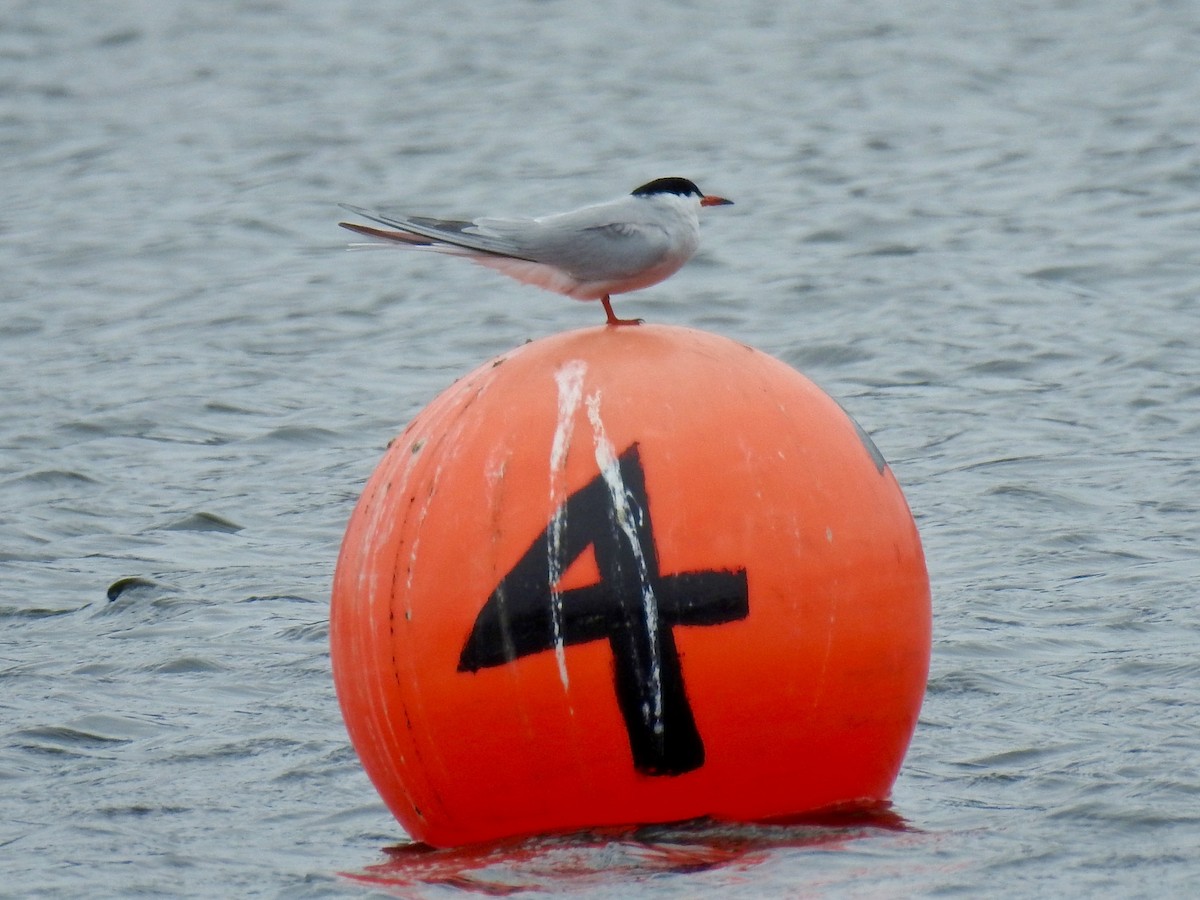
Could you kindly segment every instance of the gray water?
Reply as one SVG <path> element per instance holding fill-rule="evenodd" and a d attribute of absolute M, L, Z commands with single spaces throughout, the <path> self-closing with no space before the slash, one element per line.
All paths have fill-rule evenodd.
<path fill-rule="evenodd" d="M 1200 463 L 1200 151 L 1200 18 L 1191 2 L 693 2 L 660 3 L 172 2 L 55 3 L 9 0 L 0 11 L 0 887 L 5 896 L 446 896 L 519 890 L 590 897 L 941 896 L 1170 896 L 1200 884 Z M 819 383 L 871 433 L 903 484 L 924 540 L 934 595 L 934 644 L 928 698 L 893 797 L 899 825 L 576 837 L 464 853 L 413 856 L 349 749 L 333 693 L 327 650 L 327 601 L 338 544 L 355 499 L 391 437 L 457 375 L 525 340 L 602 322 L 601 311 L 448 259 L 390 252 L 345 253 L 337 201 L 438 214 L 545 213 L 617 195 L 663 175 L 683 175 L 738 204 L 706 214 L 701 254 L 673 280 L 616 301 L 618 314 L 711 330 L 781 357 Z"/>

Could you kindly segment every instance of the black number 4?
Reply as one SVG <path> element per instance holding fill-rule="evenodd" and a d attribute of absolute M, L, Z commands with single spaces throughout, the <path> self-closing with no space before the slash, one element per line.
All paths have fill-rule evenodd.
<path fill-rule="evenodd" d="M 614 471 L 598 475 L 569 497 L 514 567 L 503 577 L 480 612 L 460 656 L 458 671 L 472 672 L 509 663 L 523 656 L 606 638 L 612 648 L 616 697 L 626 726 L 635 768 L 646 775 L 677 775 L 699 768 L 704 762 L 704 749 L 686 693 L 673 627 L 723 624 L 745 618 L 750 610 L 745 569 L 684 572 L 665 576 L 659 573 L 644 476 L 636 442 L 621 454 Z M 590 544 L 601 576 L 598 584 L 554 594 L 549 573 L 562 573 Z"/>

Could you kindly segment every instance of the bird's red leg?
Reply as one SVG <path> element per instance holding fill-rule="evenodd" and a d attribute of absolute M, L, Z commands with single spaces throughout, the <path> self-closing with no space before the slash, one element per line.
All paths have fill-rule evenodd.
<path fill-rule="evenodd" d="M 609 295 L 604 295 L 601 299 L 602 304 L 607 316 L 607 325 L 611 326 L 632 325 L 637 325 L 642 324 L 644 320 L 640 318 L 632 319 L 621 319 L 616 317 L 611 306 Z"/>

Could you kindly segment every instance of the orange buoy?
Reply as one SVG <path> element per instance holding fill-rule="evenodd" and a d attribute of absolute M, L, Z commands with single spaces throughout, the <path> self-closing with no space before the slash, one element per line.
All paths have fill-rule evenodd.
<path fill-rule="evenodd" d="M 352 514 L 335 574 L 331 618 L 332 671 L 351 741 L 388 807 L 413 838 L 439 847 L 549 831 L 707 817 L 754 822 L 888 797 L 915 726 L 925 686 L 930 652 L 930 595 L 919 535 L 898 484 L 874 445 L 838 405 L 794 369 L 749 347 L 704 332 L 668 326 L 586 329 L 531 342 L 481 366 L 439 395 L 390 446 Z"/>

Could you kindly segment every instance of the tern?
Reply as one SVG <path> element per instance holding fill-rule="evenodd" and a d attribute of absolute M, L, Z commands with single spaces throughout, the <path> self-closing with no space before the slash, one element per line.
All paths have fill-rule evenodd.
<path fill-rule="evenodd" d="M 532 218 L 483 217 L 465 221 L 413 216 L 390 216 L 344 204 L 343 208 L 384 228 L 350 222 L 338 223 L 346 229 L 402 247 L 462 257 L 526 283 L 580 300 L 601 300 L 609 326 L 641 324 L 641 319 L 617 319 L 610 302 L 611 295 L 635 291 L 658 283 L 677 272 L 698 248 L 700 208 L 733 204 L 728 199 L 703 193 L 692 181 L 679 177 L 658 178 L 617 199 L 561 213 Z"/>

